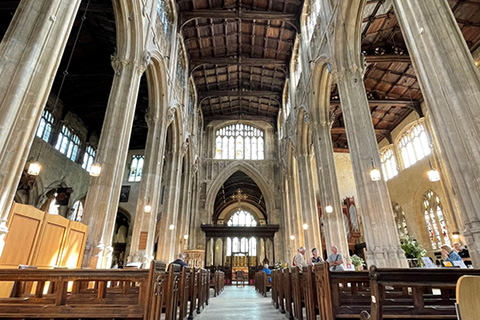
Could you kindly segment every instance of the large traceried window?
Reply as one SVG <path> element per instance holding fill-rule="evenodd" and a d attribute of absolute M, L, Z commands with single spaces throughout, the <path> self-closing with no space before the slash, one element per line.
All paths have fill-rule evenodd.
<path fill-rule="evenodd" d="M 253 227 L 257 226 L 257 222 L 253 215 L 249 212 L 245 210 L 241 209 L 239 209 L 231 216 L 227 224 L 228 226 L 232 226 L 237 227 L 235 226 Z"/>
<path fill-rule="evenodd" d="M 232 125 L 229 125 L 216 131 L 216 159 L 229 159 L 262 160 L 264 159 L 264 132 L 261 130 L 245 124 L 236 124 Z"/>
<path fill-rule="evenodd" d="M 392 206 L 395 220 L 399 237 L 404 237 L 409 235 L 405 214 L 402 208 L 398 203 L 394 202 L 393 201 Z"/>
<path fill-rule="evenodd" d="M 54 121 L 53 115 L 48 111 L 44 110 L 41 117 L 39 125 L 37 129 L 36 136 L 42 139 L 47 142 L 49 142 Z"/>
<path fill-rule="evenodd" d="M 144 163 L 144 156 L 142 155 L 133 155 L 130 167 L 130 171 L 128 181 L 131 182 L 137 182 L 141 181 L 141 177 L 143 169 Z"/>
<path fill-rule="evenodd" d="M 88 172 L 90 172 L 91 165 L 92 165 L 95 159 L 96 152 L 94 148 L 90 146 L 87 146 L 84 156 L 82 167 L 84 169 Z"/>
<path fill-rule="evenodd" d="M 419 123 L 404 133 L 400 140 L 399 145 L 400 150 L 402 157 L 404 168 L 408 168 L 431 153 L 430 143 L 423 123 Z"/>
<path fill-rule="evenodd" d="M 61 152 L 61 153 L 66 155 L 67 157 L 73 161 L 77 159 L 80 146 L 80 141 L 79 137 L 71 132 L 69 128 L 64 125 L 63 124 L 61 133 L 59 135 L 56 146 L 55 148 Z"/>
<path fill-rule="evenodd" d="M 394 177 L 398 174 L 397 164 L 394 152 L 393 153 L 393 148 L 389 147 L 391 148 L 387 148 L 381 152 L 380 156 L 381 160 L 381 166 L 383 174 L 385 181 L 386 181 Z"/>
<path fill-rule="evenodd" d="M 437 194 L 431 190 L 429 190 L 423 195 L 422 204 L 422 208 L 424 215 L 425 220 L 432 246 L 432 249 L 438 249 L 444 244 L 451 245 L 446 226 L 446 222 L 444 218 L 443 209 L 441 202 Z"/>

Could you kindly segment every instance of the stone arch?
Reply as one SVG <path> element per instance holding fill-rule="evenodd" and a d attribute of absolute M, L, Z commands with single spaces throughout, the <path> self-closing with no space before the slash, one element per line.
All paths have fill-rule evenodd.
<path fill-rule="evenodd" d="M 222 224 L 226 225 L 231 216 L 239 209 L 238 204 L 234 203 L 236 204 L 232 204 L 223 210 L 220 214 L 217 219 L 216 224 Z M 267 222 L 266 218 L 258 208 L 253 205 L 249 203 L 242 203 L 242 208 L 240 209 L 244 209 L 253 215 L 257 220 L 259 225 L 263 225 L 267 223 Z"/>
<path fill-rule="evenodd" d="M 154 119 L 165 119 L 168 105 L 168 91 L 167 70 L 164 59 L 159 52 L 155 50 L 151 55 L 151 62 L 146 70 L 147 84 L 148 88 L 149 108 L 148 115 Z"/>
<path fill-rule="evenodd" d="M 296 145 L 298 154 L 305 154 L 305 155 L 309 154 L 311 141 L 311 116 L 306 107 L 303 105 L 297 109 L 296 124 Z"/>
<path fill-rule="evenodd" d="M 361 37 L 364 9 L 366 4 L 366 0 L 361 0 L 359 1 L 339 1 L 335 25 L 334 42 L 334 51 L 336 66 L 337 70 L 362 69 L 363 67 L 363 63 L 361 55 Z"/>
<path fill-rule="evenodd" d="M 222 184 L 233 174 L 239 170 L 249 176 L 257 185 L 261 191 L 264 197 L 266 206 L 267 215 L 272 214 L 275 207 L 275 199 L 273 189 L 263 177 L 259 171 L 251 165 L 242 161 L 234 161 L 221 172 L 213 182 L 207 191 L 206 204 L 206 210 L 210 219 L 214 212 L 214 206 L 215 198 Z"/>
<path fill-rule="evenodd" d="M 137 62 L 140 62 L 143 57 L 144 40 L 143 25 L 141 2 L 140 1 L 121 0 L 117 1 L 113 1 L 113 6 L 116 25 L 116 48 L 117 52 L 114 54 L 118 57 L 127 58 Z"/>
<path fill-rule="evenodd" d="M 311 106 L 313 106 L 310 111 L 312 114 L 314 124 L 315 123 L 326 123 L 331 120 L 330 109 L 330 101 L 332 84 L 331 65 L 327 58 L 323 56 L 316 61 L 313 72 L 313 93 L 312 97 Z"/>

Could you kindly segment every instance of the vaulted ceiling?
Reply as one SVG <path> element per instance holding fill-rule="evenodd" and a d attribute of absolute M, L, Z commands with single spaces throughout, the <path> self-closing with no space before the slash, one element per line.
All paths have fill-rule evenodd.
<path fill-rule="evenodd" d="M 291 0 L 177 0 L 180 13 L 181 31 L 184 38 L 191 70 L 198 92 L 200 105 L 206 121 L 217 119 L 255 119 L 268 121 L 274 124 L 281 106 L 283 89 L 288 72 L 296 35 L 299 29 L 299 24 L 303 1 Z"/>

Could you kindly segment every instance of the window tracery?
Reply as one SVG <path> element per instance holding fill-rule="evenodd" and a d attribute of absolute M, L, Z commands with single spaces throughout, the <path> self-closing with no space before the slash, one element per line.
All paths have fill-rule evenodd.
<path fill-rule="evenodd" d="M 235 124 L 233 125 L 229 125 L 216 131 L 216 152 L 215 159 L 235 159 L 239 160 L 243 159 L 248 160 L 264 160 L 264 132 L 261 130 L 245 124 Z"/>
<path fill-rule="evenodd" d="M 132 159 L 130 166 L 130 171 L 128 181 L 131 182 L 137 182 L 141 181 L 141 179 L 144 163 L 144 156 L 142 155 L 134 155 L 133 154 Z"/>
<path fill-rule="evenodd" d="M 83 215 L 83 205 L 81 201 L 79 200 L 75 202 L 73 206 L 73 212 L 71 218 L 72 222 L 73 221 L 81 222 Z"/>
<path fill-rule="evenodd" d="M 227 223 L 227 226 L 234 226 L 253 227 L 257 226 L 257 222 L 254 216 L 249 212 L 245 210 L 241 209 L 239 209 L 233 214 L 232 215 Z"/>
<path fill-rule="evenodd" d="M 88 172 L 90 172 L 91 165 L 92 165 L 95 159 L 96 154 L 96 150 L 91 146 L 87 146 L 84 156 L 82 167 L 84 169 Z"/>
<path fill-rule="evenodd" d="M 444 217 L 443 210 L 439 196 L 433 191 L 429 190 L 423 195 L 422 202 L 422 207 L 427 228 L 429 233 L 429 237 L 432 245 L 432 249 L 439 249 L 443 243 L 444 244 L 451 245 Z"/>
<path fill-rule="evenodd" d="M 427 134 L 423 123 L 418 123 L 404 133 L 400 139 L 399 147 L 402 157 L 404 168 L 408 168 L 431 153 L 429 138 Z"/>
<path fill-rule="evenodd" d="M 75 134 L 71 132 L 67 126 L 63 125 L 56 144 L 55 148 L 61 152 L 61 153 L 66 155 L 67 157 L 73 161 L 77 159 L 80 146 L 80 138 Z"/>
<path fill-rule="evenodd" d="M 54 117 L 49 111 L 45 110 L 42 113 L 42 118 L 41 116 L 40 122 L 37 129 L 36 136 L 42 139 L 47 142 L 49 142 L 53 125 L 54 123 Z"/>
<path fill-rule="evenodd" d="M 393 147 L 390 147 L 383 150 L 380 155 L 381 161 L 381 166 L 383 174 L 385 181 L 387 181 L 392 178 L 398 175 L 397 163 L 393 149 Z"/>

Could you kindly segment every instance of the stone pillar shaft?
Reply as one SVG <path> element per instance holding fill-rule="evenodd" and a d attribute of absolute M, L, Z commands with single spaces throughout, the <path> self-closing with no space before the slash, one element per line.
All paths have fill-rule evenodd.
<path fill-rule="evenodd" d="M 298 156 L 298 167 L 300 187 L 300 198 L 302 210 L 303 222 L 308 224 L 308 228 L 305 232 L 305 245 L 308 251 L 314 247 L 321 248 L 321 240 L 319 220 L 316 207 L 315 194 L 312 178 L 310 155 L 306 154 L 302 154 Z"/>
<path fill-rule="evenodd" d="M 480 77 L 471 54 L 448 3 L 446 0 L 426 0 L 422 1 L 406 0 L 394 0 L 393 4 L 424 96 L 431 116 L 433 126 L 441 149 L 442 159 L 450 177 L 455 196 L 460 208 L 459 214 L 465 226 L 464 233 L 474 265 L 480 266 L 480 170 L 480 114 Z"/>
<path fill-rule="evenodd" d="M 325 239 L 327 255 L 330 253 L 330 248 L 334 245 L 338 247 L 338 252 L 342 254 L 345 261 L 349 254 L 348 240 L 346 234 L 343 219 L 343 215 L 334 158 L 333 147 L 331 136 L 331 123 L 316 123 L 312 126 L 313 136 L 313 143 L 317 168 L 316 167 L 319 185 L 320 203 L 322 210 L 322 214 L 324 225 L 323 227 Z M 326 207 L 330 205 L 333 209 L 333 213 L 326 213 Z"/>
<path fill-rule="evenodd" d="M 367 261 L 369 265 L 375 265 L 379 267 L 408 267 L 404 253 L 401 248 L 393 213 L 390 197 L 386 183 L 383 179 L 379 181 L 371 181 L 370 172 L 372 168 L 372 160 L 377 168 L 380 168 L 380 160 L 379 151 L 363 80 L 363 71 L 358 69 L 344 70 L 340 77 L 338 85 L 349 147 L 351 156 L 355 182 L 357 189 L 359 208 L 363 222 L 365 233 L 364 232 L 367 248 Z"/>
<path fill-rule="evenodd" d="M 77 0 L 21 0 L 11 23 L 0 45 L 0 76 L 2 80 L 0 84 L 0 255 L 4 246 L 4 236 L 8 231 L 6 223 L 19 181 L 33 141 L 38 123 L 45 105 L 78 9 L 81 1 Z"/>
<path fill-rule="evenodd" d="M 163 171 L 163 159 L 166 140 L 166 126 L 163 119 L 153 118 L 147 115 L 148 132 L 145 151 L 145 160 L 140 185 L 136 211 L 129 256 L 129 261 L 142 262 L 147 262 L 153 258 L 153 247 L 157 212 L 158 214 L 161 189 L 161 182 Z M 145 249 L 139 249 L 140 240 L 141 234 L 147 232 L 147 244 Z M 151 213 L 146 213 L 144 208 L 147 204 L 151 206 Z"/>
<path fill-rule="evenodd" d="M 134 61 L 112 57 L 112 65 L 116 71 L 108 103 L 97 153 L 98 160 L 102 166 L 101 176 L 91 179 L 85 204 L 84 213 L 84 221 L 89 227 L 87 243 L 83 265 L 93 268 L 109 268 L 111 263 L 112 246 L 111 247 L 121 188 L 126 162 L 141 76 L 146 67 Z"/>

